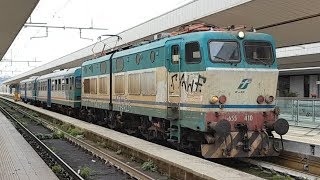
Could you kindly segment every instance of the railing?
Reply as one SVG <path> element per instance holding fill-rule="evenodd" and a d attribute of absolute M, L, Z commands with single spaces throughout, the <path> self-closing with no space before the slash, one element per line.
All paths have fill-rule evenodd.
<path fill-rule="evenodd" d="M 289 123 L 291 125 L 306 127 L 316 128 L 320 128 L 320 99 L 304 98 L 286 98 L 278 97 L 276 103 L 276 104 L 280 109 L 280 116 L 278 117 L 286 119 Z"/>

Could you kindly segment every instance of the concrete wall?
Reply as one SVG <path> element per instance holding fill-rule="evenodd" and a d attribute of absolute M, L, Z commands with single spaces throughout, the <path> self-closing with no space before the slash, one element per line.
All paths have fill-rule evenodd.
<path fill-rule="evenodd" d="M 290 92 L 293 92 L 298 94 L 298 97 L 304 97 L 304 76 L 291 76 L 290 79 Z"/>

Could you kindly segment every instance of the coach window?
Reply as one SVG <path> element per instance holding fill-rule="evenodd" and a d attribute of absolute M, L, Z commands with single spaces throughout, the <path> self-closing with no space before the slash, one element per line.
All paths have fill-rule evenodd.
<path fill-rule="evenodd" d="M 107 84 L 108 86 L 107 82 L 108 78 L 106 77 L 100 77 L 99 80 L 99 93 L 102 94 L 107 94 Z"/>
<path fill-rule="evenodd" d="M 90 78 L 90 93 L 93 94 L 97 94 L 97 79 L 96 78 L 92 78 L 91 80 Z"/>
<path fill-rule="evenodd" d="M 63 78 L 61 81 L 61 90 L 64 91 L 65 89 L 65 80 Z"/>
<path fill-rule="evenodd" d="M 59 90 L 58 89 L 58 80 L 55 80 L 55 91 Z"/>
<path fill-rule="evenodd" d="M 142 55 L 143 54 L 139 53 L 137 54 L 136 55 L 136 64 L 139 65 L 142 59 Z"/>
<path fill-rule="evenodd" d="M 106 62 L 104 61 L 105 62 L 101 62 L 100 65 L 101 73 L 104 74 L 106 73 Z"/>
<path fill-rule="evenodd" d="M 150 54 L 150 61 L 153 63 L 155 61 L 155 57 L 156 55 L 154 51 L 151 51 Z"/>
<path fill-rule="evenodd" d="M 173 64 L 179 64 L 180 57 L 179 46 L 180 45 L 173 45 L 171 48 L 172 63 Z"/>
<path fill-rule="evenodd" d="M 81 77 L 76 77 L 75 80 L 75 88 L 80 89 L 81 89 Z M 72 78 L 73 80 L 74 82 L 74 77 Z"/>
<path fill-rule="evenodd" d="M 54 91 L 55 83 L 55 81 L 53 79 L 51 82 L 51 91 Z"/>
<path fill-rule="evenodd" d="M 200 46 L 198 42 L 190 42 L 185 45 L 185 59 L 186 63 L 191 64 L 200 63 L 201 61 L 201 57 Z"/>
<path fill-rule="evenodd" d="M 69 90 L 69 78 L 66 78 L 65 80 L 66 88 L 64 89 Z"/>
<path fill-rule="evenodd" d="M 88 69 L 92 72 L 90 73 L 93 73 L 93 65 L 90 65 Z"/>
<path fill-rule="evenodd" d="M 74 82 L 73 84 L 72 77 L 69 78 L 70 84 L 69 89 L 72 90 L 73 88 Z"/>
<path fill-rule="evenodd" d="M 118 72 L 122 71 L 124 67 L 124 63 L 123 58 L 118 58 L 120 59 L 116 59 L 116 68 L 117 72 Z"/>
<path fill-rule="evenodd" d="M 84 79 L 83 83 L 84 87 L 84 93 L 86 94 L 90 94 L 90 79 Z"/>
<path fill-rule="evenodd" d="M 58 91 L 62 90 L 61 89 L 61 79 L 58 79 Z"/>

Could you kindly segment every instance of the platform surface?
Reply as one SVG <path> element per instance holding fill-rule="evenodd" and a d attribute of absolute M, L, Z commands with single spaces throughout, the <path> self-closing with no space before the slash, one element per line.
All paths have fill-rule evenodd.
<path fill-rule="evenodd" d="M 52 171 L 28 143 L 15 128 L 7 118 L 0 112 L 0 180 L 56 180 L 58 179 Z"/>
<path fill-rule="evenodd" d="M 194 174 L 198 174 L 206 179 L 219 179 L 224 180 L 228 179 L 233 180 L 240 180 L 244 179 L 249 180 L 257 180 L 262 178 L 221 165 L 207 160 L 190 155 L 162 146 L 153 143 L 131 136 L 96 125 L 79 120 L 74 118 L 50 111 L 21 102 L 15 102 L 21 105 L 42 113 L 65 122 L 66 122 L 95 133 L 112 140 L 120 144 L 126 145 L 126 146 L 149 155 L 149 156 L 166 161 L 171 164 L 186 170 Z M 8 100 L 12 101 L 14 100 L 2 97 L 0 97 Z"/>
<path fill-rule="evenodd" d="M 318 128 L 307 128 L 294 126 L 290 126 L 287 134 L 283 135 L 283 139 L 291 141 L 299 142 L 304 143 L 312 144 L 316 145 L 320 145 L 320 127 Z M 280 138 L 278 137 L 280 136 L 276 135 L 274 136 Z"/>

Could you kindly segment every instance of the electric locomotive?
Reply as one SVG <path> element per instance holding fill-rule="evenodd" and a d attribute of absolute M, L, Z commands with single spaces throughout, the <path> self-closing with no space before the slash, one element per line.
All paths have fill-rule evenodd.
<path fill-rule="evenodd" d="M 119 51 L 115 51 L 99 58 L 87 61 L 82 64 L 81 116 L 92 122 L 103 122 L 112 129 L 119 129 L 131 134 L 139 134 L 152 141 L 166 141 L 179 149 L 191 152 L 200 152 L 204 158 L 253 157 L 270 156 L 277 156 L 282 149 L 281 142 L 273 138 L 273 131 L 282 136 L 287 133 L 289 126 L 287 121 L 283 119 L 278 119 L 279 108 L 275 107 L 275 99 L 278 75 L 274 40 L 270 35 L 252 32 L 234 31 L 210 31 L 193 32 L 167 37 L 139 46 Z"/>

